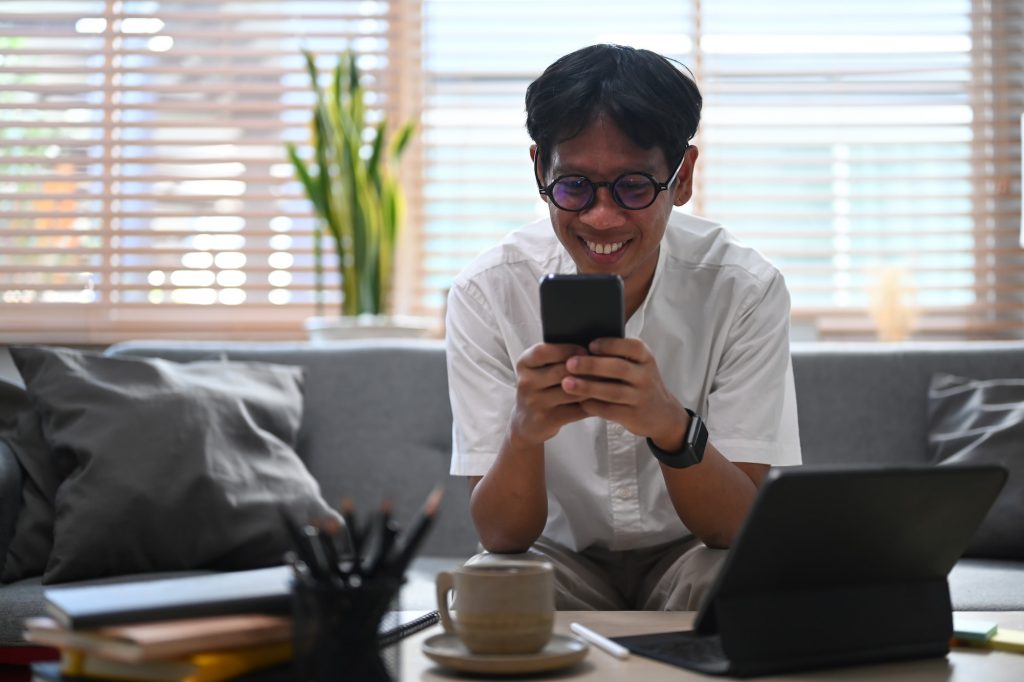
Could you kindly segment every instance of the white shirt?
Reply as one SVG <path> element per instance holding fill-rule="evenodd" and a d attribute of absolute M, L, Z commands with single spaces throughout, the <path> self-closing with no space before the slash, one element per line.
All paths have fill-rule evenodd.
<path fill-rule="evenodd" d="M 712 444 L 731 461 L 793 466 L 801 461 L 794 388 L 789 351 L 789 295 L 780 273 L 756 251 L 740 244 L 720 225 L 674 211 L 662 242 L 652 285 L 643 304 L 626 322 L 626 337 L 640 337 L 654 353 L 664 384 L 681 403 L 704 417 Z M 508 235 L 501 244 L 483 253 L 457 277 L 449 293 L 446 327 L 450 396 L 454 418 L 451 474 L 462 476 L 484 476 L 498 455 L 515 402 L 515 363 L 523 351 L 542 340 L 539 305 L 539 279 L 547 273 L 576 273 L 576 265 L 556 237 L 546 217 Z M 617 551 L 652 546 L 689 534 L 672 506 L 659 466 L 644 440 L 618 424 L 593 417 L 566 425 L 544 445 L 549 510 L 543 536 L 576 551 L 595 545 Z"/>

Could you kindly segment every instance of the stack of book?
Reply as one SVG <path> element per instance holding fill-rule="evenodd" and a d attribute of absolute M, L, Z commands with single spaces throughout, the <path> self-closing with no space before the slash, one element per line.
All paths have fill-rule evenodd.
<path fill-rule="evenodd" d="M 46 590 L 45 615 L 25 620 L 25 640 L 61 650 L 61 661 L 33 663 L 33 679 L 37 682 L 57 682 L 76 678 L 148 682 L 219 682 L 242 676 L 262 681 L 291 680 L 292 622 L 289 613 L 292 570 L 287 566 L 263 569 L 107 585 L 55 588 Z M 406 620 L 401 625 L 380 633 L 382 647 L 437 622 L 437 611 L 401 614 Z"/>
<path fill-rule="evenodd" d="M 149 682 L 218 682 L 288 662 L 291 657 L 291 621 L 288 615 L 291 570 L 284 566 L 245 571 L 115 584 L 47 589 L 45 596 L 45 616 L 26 619 L 24 635 L 27 641 L 60 649 L 61 661 L 33 664 L 33 677 L 49 682 L 76 677 Z"/>
<path fill-rule="evenodd" d="M 381 577 L 400 583 L 412 558 L 429 529 L 441 503 L 442 489 L 434 489 L 404 535 L 399 538 L 387 501 L 376 517 L 359 526 L 351 500 L 343 501 L 344 526 L 298 523 L 281 507 L 282 521 L 294 539 L 295 549 L 284 556 L 289 565 L 244 571 L 115 584 L 54 588 L 45 591 L 45 616 L 26 620 L 25 639 L 31 643 L 56 647 L 61 651 L 60 663 L 33 663 L 33 674 L 37 682 L 55 682 L 77 678 L 148 682 L 219 682 L 254 673 L 263 682 L 276 678 L 258 672 L 280 668 L 280 680 L 290 679 L 294 631 L 289 613 L 293 584 L 355 591 Z M 438 621 L 437 610 L 406 616 L 407 621 L 390 629 L 378 628 L 377 645 L 383 648 Z M 339 531 L 344 532 L 348 552 L 342 555 L 337 546 Z"/>
<path fill-rule="evenodd" d="M 25 636 L 28 641 L 61 649 L 60 663 L 35 663 L 33 669 L 35 678 L 49 682 L 75 677 L 160 682 L 217 682 L 285 663 L 291 659 L 291 623 L 289 617 L 264 614 L 239 614 L 223 616 L 144 622 L 84 629 L 68 629 L 49 617 L 30 618 L 25 622 Z"/>

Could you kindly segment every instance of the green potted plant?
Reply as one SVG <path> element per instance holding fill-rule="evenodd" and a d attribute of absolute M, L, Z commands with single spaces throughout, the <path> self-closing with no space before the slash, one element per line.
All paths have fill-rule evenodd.
<path fill-rule="evenodd" d="M 406 122 L 391 133 L 387 116 L 372 126 L 366 119 L 365 92 L 354 54 L 350 52 L 340 57 L 327 89 L 321 87 L 314 54 L 303 51 L 315 98 L 311 126 L 312 160 L 302 160 L 295 145 L 288 143 L 287 151 L 297 176 L 314 208 L 316 225 L 314 237 L 318 317 L 307 320 L 307 328 L 314 338 L 323 337 L 325 328 L 339 325 L 349 329 L 374 325 L 388 312 L 393 281 L 396 247 L 405 209 L 404 195 L 393 170 L 411 140 L 415 127 L 414 122 Z M 341 287 L 340 318 L 323 316 L 323 256 L 321 244 L 325 235 L 334 246 Z"/>

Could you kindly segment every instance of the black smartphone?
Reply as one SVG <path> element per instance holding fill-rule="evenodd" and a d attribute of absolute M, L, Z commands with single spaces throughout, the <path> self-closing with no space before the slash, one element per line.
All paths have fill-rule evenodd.
<path fill-rule="evenodd" d="M 544 342 L 574 344 L 586 347 L 593 339 L 607 337 L 623 337 L 625 328 L 623 280 L 617 275 L 583 274 L 574 275 L 550 274 L 540 279 L 541 316 Z"/>

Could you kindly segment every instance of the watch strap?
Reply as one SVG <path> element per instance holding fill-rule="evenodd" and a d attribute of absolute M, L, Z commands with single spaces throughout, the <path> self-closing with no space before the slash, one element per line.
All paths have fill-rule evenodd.
<path fill-rule="evenodd" d="M 684 408 L 690 417 L 690 421 L 681 450 L 674 452 L 665 451 L 657 446 L 650 437 L 646 438 L 647 444 L 653 455 L 662 463 L 673 468 L 684 468 L 698 464 L 702 461 L 708 439 L 708 431 L 701 417 L 691 410 Z"/>

